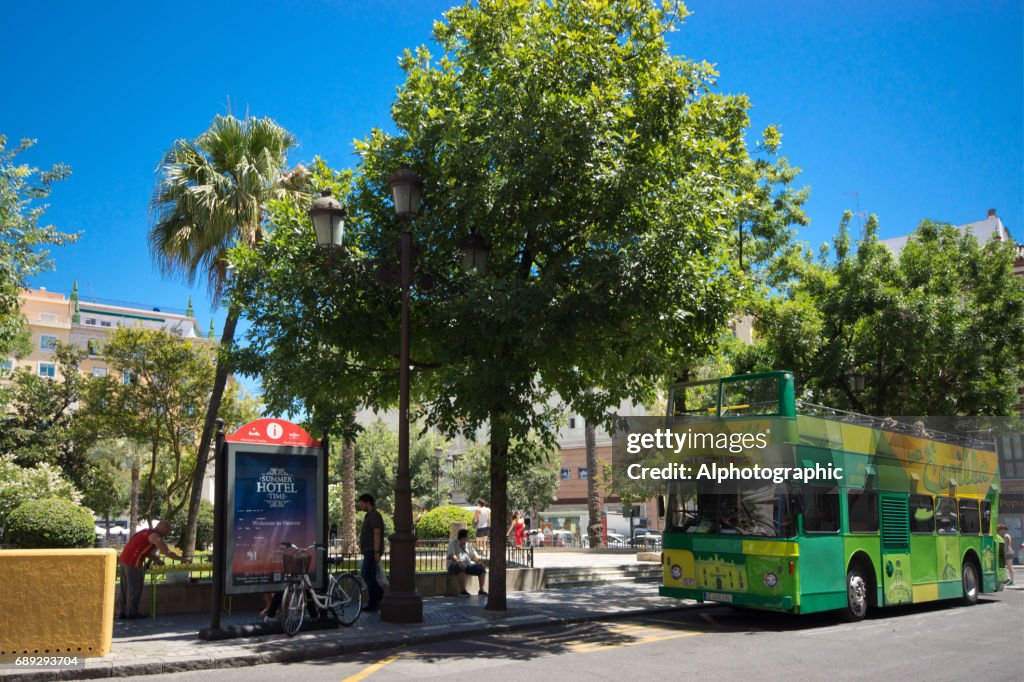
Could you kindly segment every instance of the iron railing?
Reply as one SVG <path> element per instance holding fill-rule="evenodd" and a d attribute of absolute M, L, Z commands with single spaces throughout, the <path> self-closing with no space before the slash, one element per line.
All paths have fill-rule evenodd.
<path fill-rule="evenodd" d="M 443 573 L 448 570 L 447 551 L 449 540 L 439 539 L 419 539 L 416 544 L 416 572 L 421 573 Z M 341 541 L 334 541 L 330 549 L 330 556 L 334 570 L 340 572 L 358 571 L 363 557 L 360 552 L 345 552 Z M 506 547 L 506 565 L 510 568 L 532 568 L 534 564 L 533 546 L 516 547 L 511 545 Z M 473 543 L 477 552 L 486 562 L 490 557 L 490 544 Z M 386 551 L 380 558 L 386 569 L 390 563 L 390 553 Z"/>

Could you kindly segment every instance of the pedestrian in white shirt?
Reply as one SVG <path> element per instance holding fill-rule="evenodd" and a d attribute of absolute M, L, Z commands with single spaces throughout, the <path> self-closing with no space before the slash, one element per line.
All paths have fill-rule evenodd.
<path fill-rule="evenodd" d="M 447 552 L 448 556 L 448 573 L 456 577 L 460 591 L 460 596 L 470 597 L 466 589 L 467 576 L 477 576 L 479 581 L 479 596 L 488 596 L 485 590 L 486 568 L 482 563 L 483 559 L 468 541 L 468 530 L 464 528 L 458 531 L 456 539 L 450 541 Z"/>

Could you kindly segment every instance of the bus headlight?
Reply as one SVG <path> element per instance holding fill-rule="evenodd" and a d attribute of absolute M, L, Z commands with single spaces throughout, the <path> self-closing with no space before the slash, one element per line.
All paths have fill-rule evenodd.
<path fill-rule="evenodd" d="M 778 582 L 778 578 L 776 574 L 772 572 L 769 572 L 765 574 L 763 579 L 764 583 L 767 587 L 774 588 Z"/>
<path fill-rule="evenodd" d="M 673 579 L 678 580 L 682 577 L 682 571 L 680 565 L 672 565 L 670 570 L 670 574 Z"/>

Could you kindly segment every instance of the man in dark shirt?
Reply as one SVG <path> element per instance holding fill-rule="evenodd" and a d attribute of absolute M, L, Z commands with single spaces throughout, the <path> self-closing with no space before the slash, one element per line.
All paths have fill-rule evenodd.
<path fill-rule="evenodd" d="M 381 515 L 375 508 L 375 498 L 369 494 L 363 494 L 359 499 L 360 510 L 365 513 L 360 534 L 360 549 L 363 555 L 361 574 L 368 588 L 369 596 L 369 603 L 362 611 L 374 612 L 378 611 L 380 602 L 383 596 L 383 591 L 377 579 L 378 567 L 383 550 L 384 521 Z"/>

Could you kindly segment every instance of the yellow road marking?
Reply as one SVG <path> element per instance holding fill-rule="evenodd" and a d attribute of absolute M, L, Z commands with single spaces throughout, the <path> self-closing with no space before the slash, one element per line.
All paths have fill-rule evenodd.
<path fill-rule="evenodd" d="M 342 682 L 359 682 L 364 680 L 377 671 L 398 659 L 401 655 L 392 655 L 368 666 L 361 671 L 342 680 Z"/>

